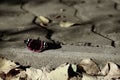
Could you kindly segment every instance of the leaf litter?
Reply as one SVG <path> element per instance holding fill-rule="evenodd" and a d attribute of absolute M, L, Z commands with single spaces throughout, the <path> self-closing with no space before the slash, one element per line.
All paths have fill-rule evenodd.
<path fill-rule="evenodd" d="M 17 64 L 12 61 L 2 58 L 0 58 L 0 80 L 119 80 L 120 78 L 120 69 L 119 65 L 112 62 L 108 62 L 103 69 L 100 70 L 99 66 L 96 63 L 96 62 L 91 59 L 82 59 L 79 64 L 73 64 L 65 63 L 59 66 L 53 70 L 50 71 L 48 68 L 49 67 L 42 67 L 41 69 L 37 69 L 32 67 L 27 67 L 24 69 L 20 67 L 22 65 Z"/>

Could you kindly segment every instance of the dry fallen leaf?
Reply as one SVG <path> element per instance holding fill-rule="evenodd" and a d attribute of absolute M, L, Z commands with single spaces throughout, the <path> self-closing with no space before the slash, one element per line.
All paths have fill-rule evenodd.
<path fill-rule="evenodd" d="M 72 80 L 82 80 L 81 76 L 77 75 L 78 76 L 75 76 L 69 79 Z"/>
<path fill-rule="evenodd" d="M 118 65 L 112 62 L 108 62 L 105 66 L 101 71 L 102 76 L 103 75 L 107 75 L 105 77 L 105 79 L 119 79 L 120 77 L 120 69 Z"/>
<path fill-rule="evenodd" d="M 43 26 L 47 25 L 50 21 L 50 20 L 43 16 L 38 16 L 38 18 L 40 21 L 40 25 Z"/>
<path fill-rule="evenodd" d="M 43 74 L 42 70 L 33 68 L 31 67 L 32 68 L 27 68 L 26 70 L 27 80 L 41 80 L 41 78 Z"/>
<path fill-rule="evenodd" d="M 4 59 L 0 58 L 0 80 L 109 80 L 113 79 L 115 80 L 119 80 L 120 76 L 120 67 L 116 64 L 112 62 L 108 62 L 105 66 L 101 71 L 101 76 L 99 73 L 99 75 L 97 74 L 99 70 L 99 69 L 95 62 L 90 59 L 83 59 L 80 63 L 79 65 L 71 64 L 66 63 L 61 65 L 54 70 L 51 71 L 47 68 L 49 67 L 44 67 L 40 69 L 36 69 L 31 67 L 29 68 L 23 69 L 19 67 L 17 67 L 21 65 L 17 65 L 13 62 L 12 62 L 9 60 Z M 78 71 L 78 66 L 82 67 L 85 71 L 85 72 L 81 70 L 81 72 Z"/>
<path fill-rule="evenodd" d="M 3 80 L 1 77 L 0 80 Z"/>
<path fill-rule="evenodd" d="M 0 74 L 0 80 L 2 79 L 5 80 L 6 76 L 7 75 L 3 72 L 1 73 Z"/>
<path fill-rule="evenodd" d="M 77 66 L 75 64 L 71 64 L 71 66 L 74 72 L 78 71 L 77 70 Z"/>
<path fill-rule="evenodd" d="M 0 74 L 2 72 L 7 73 L 12 69 L 18 66 L 13 62 L 12 61 L 1 58 L 0 59 Z"/>
<path fill-rule="evenodd" d="M 49 76 L 51 80 L 67 80 L 68 78 L 68 72 L 69 64 L 65 64 L 61 66 L 60 66 L 54 70 L 50 72 Z"/>
<path fill-rule="evenodd" d="M 19 80 L 19 77 L 6 77 L 6 79 L 4 80 Z"/>
<path fill-rule="evenodd" d="M 79 66 L 83 68 L 86 73 L 90 75 L 97 75 L 100 70 L 99 69 L 99 68 L 95 62 L 91 59 L 83 59 L 78 66 L 79 68 Z"/>
<path fill-rule="evenodd" d="M 83 74 L 82 80 L 97 80 L 97 77 L 86 74 Z"/>
<path fill-rule="evenodd" d="M 59 23 L 60 27 L 64 27 L 67 28 L 72 26 L 76 23 L 65 21 L 63 21 Z"/>
<path fill-rule="evenodd" d="M 62 65 L 58 67 L 54 70 L 50 72 L 49 76 L 51 80 L 68 80 L 69 77 L 68 70 L 71 65 L 72 70 L 74 71 L 78 70 L 77 69 L 76 65 L 72 64 L 65 64 L 67 63 L 63 64 Z"/>
<path fill-rule="evenodd" d="M 24 71 L 21 71 L 18 69 L 11 69 L 7 74 L 6 73 L 4 77 L 0 77 L 4 80 L 20 80 L 21 78 L 26 79 L 23 75 L 23 73 L 22 72 Z"/>
<path fill-rule="evenodd" d="M 17 77 L 21 78 L 19 79 L 27 80 L 27 76 L 26 71 L 19 71 L 21 72 L 17 75 L 15 76 Z"/>

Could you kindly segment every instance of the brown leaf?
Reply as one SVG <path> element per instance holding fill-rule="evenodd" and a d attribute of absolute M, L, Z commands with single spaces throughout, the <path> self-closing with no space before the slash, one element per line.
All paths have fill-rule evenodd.
<path fill-rule="evenodd" d="M 38 16 L 40 26 L 41 24 L 41 26 L 45 26 L 51 21 L 49 19 L 43 16 Z"/>
<path fill-rule="evenodd" d="M 45 80 L 40 78 L 42 78 L 43 75 L 44 77 L 42 70 L 38 69 L 37 69 L 31 67 L 27 69 L 26 70 L 27 80 Z"/>
<path fill-rule="evenodd" d="M 67 21 L 63 21 L 59 23 L 60 27 L 68 28 L 69 27 L 73 26 L 75 23 Z"/>
<path fill-rule="evenodd" d="M 103 75 L 107 75 L 105 77 L 105 79 L 119 79 L 120 77 L 120 69 L 118 65 L 112 62 L 108 62 L 105 66 L 101 71 L 102 76 Z"/>
<path fill-rule="evenodd" d="M 13 62 L 12 61 L 1 58 L 0 59 L 0 74 L 2 72 L 7 73 L 12 69 L 18 66 Z"/>
<path fill-rule="evenodd" d="M 15 69 L 11 69 L 6 75 L 7 76 L 15 76 L 20 73 L 20 70 Z"/>
<path fill-rule="evenodd" d="M 4 80 L 6 79 L 2 79 L 0 76 L 0 80 Z"/>
<path fill-rule="evenodd" d="M 77 75 L 78 76 L 75 76 L 69 79 L 72 80 L 82 80 L 81 76 Z"/>
<path fill-rule="evenodd" d="M 68 80 L 71 76 L 70 74 L 72 74 L 72 75 L 77 75 L 75 73 L 77 69 L 76 65 L 73 64 L 66 64 L 67 63 L 61 65 L 54 70 L 50 72 L 49 76 L 51 80 Z M 70 70 L 72 70 L 70 71 Z M 71 73 L 70 73 L 71 72 Z M 73 76 L 72 76 L 73 77 Z"/>
<path fill-rule="evenodd" d="M 68 72 L 69 64 L 64 64 L 58 67 L 54 70 L 50 72 L 49 76 L 51 80 L 67 80 L 68 78 Z"/>
<path fill-rule="evenodd" d="M 91 59 L 83 59 L 78 66 L 83 68 L 86 73 L 92 75 L 97 75 L 100 70 L 99 69 L 99 68 L 95 62 Z"/>
<path fill-rule="evenodd" d="M 0 74 L 0 78 L 4 80 L 5 80 L 6 76 L 7 75 L 3 72 L 1 73 Z"/>
<path fill-rule="evenodd" d="M 86 74 L 83 74 L 82 80 L 98 80 L 97 77 Z"/>

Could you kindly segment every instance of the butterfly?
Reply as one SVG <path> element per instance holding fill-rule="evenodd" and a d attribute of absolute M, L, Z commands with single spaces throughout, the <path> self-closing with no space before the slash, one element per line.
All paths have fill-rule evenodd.
<path fill-rule="evenodd" d="M 39 40 L 40 39 L 33 39 L 27 38 L 29 39 L 24 40 L 24 42 L 27 46 L 29 50 L 36 52 L 41 52 L 48 48 L 48 46 L 47 42 Z"/>

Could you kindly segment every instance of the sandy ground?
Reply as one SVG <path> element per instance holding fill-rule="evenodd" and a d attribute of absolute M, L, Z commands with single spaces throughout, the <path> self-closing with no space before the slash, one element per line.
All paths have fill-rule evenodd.
<path fill-rule="evenodd" d="M 8 0 L 2 0 L 4 1 L 0 1 L 0 51 L 0 57 L 4 57 L 19 63 L 23 65 L 28 65 L 32 66 L 36 68 L 39 68 L 43 66 L 49 66 L 54 67 L 58 66 L 63 63 L 67 62 L 72 63 L 79 63 L 80 60 L 84 58 L 90 58 L 94 59 L 97 63 L 104 64 L 109 61 L 111 61 L 120 64 L 120 26 L 119 28 L 120 22 L 120 1 L 118 0 L 90 0 L 92 1 L 86 0 L 81 1 L 75 0 L 49 0 L 51 1 L 43 0 L 29 0 L 31 1 L 23 0 L 21 1 L 13 0 L 13 2 Z M 27 38 L 38 38 L 39 36 L 41 40 L 42 40 L 51 42 L 50 41 L 52 40 L 61 42 L 62 48 L 58 49 L 47 50 L 41 53 L 32 52 L 27 49 L 25 44 L 22 42 Z M 32 22 L 35 16 L 44 16 L 52 20 L 53 22 L 48 25 L 44 28 Z M 80 24 L 67 28 L 61 27 L 59 26 L 59 22 L 63 20 L 69 21 L 71 22 L 78 23 Z M 56 16 L 66 16 L 63 18 L 56 18 Z M 92 45 L 88 45 L 89 42 Z M 52 31 L 53 33 L 49 32 Z M 62 10 L 63 12 L 60 11 Z"/>

